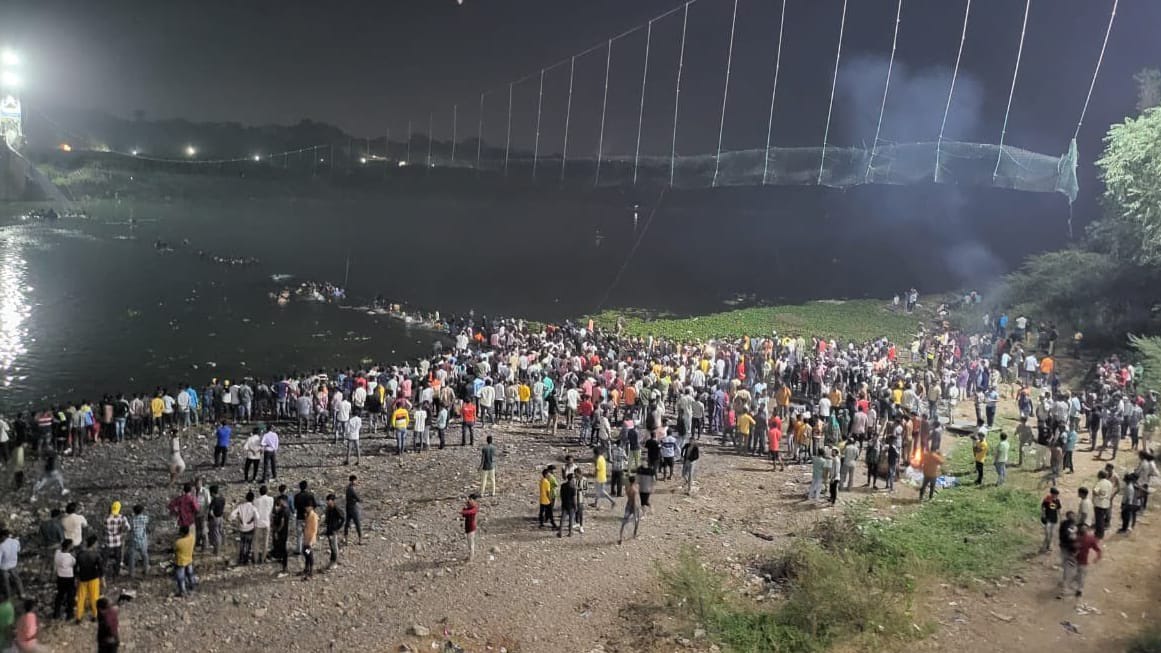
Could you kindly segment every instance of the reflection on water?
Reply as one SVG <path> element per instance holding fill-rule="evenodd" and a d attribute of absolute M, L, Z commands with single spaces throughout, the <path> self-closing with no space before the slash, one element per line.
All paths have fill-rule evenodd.
<path fill-rule="evenodd" d="M 26 354 L 29 335 L 27 322 L 31 314 L 31 307 L 28 296 L 32 289 L 28 284 L 27 262 L 24 256 L 24 248 L 19 239 L 10 234 L 0 239 L 0 374 L 3 374 L 3 386 L 10 386 L 21 368 L 18 364 L 22 356 Z"/>

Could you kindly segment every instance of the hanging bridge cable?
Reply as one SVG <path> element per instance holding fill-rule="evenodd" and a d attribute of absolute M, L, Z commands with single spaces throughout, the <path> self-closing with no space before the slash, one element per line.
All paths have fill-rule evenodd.
<path fill-rule="evenodd" d="M 730 77 L 732 65 L 732 57 L 734 46 L 734 41 L 736 30 L 736 23 L 738 0 L 734 0 L 727 60 L 723 90 L 721 112 L 719 126 L 719 134 L 715 159 L 714 175 L 712 181 L 712 186 L 716 188 L 719 173 L 721 152 L 728 95 Z"/>
<path fill-rule="evenodd" d="M 903 0 L 898 0 L 891 52 L 881 104 L 877 125 L 871 152 L 869 156 L 864 178 L 864 183 L 868 183 L 876 154 L 885 110 L 885 105 L 888 95 L 896 51 L 897 41 L 901 19 L 901 12 Z"/>
<path fill-rule="evenodd" d="M 775 69 L 771 97 L 768 121 L 768 125 L 762 181 L 763 185 L 767 184 L 770 152 L 772 138 L 772 130 L 774 110 L 776 94 L 780 70 L 780 62 L 782 50 L 783 33 L 785 20 L 786 0 L 782 0 L 779 31 L 777 51 L 776 50 Z"/>
<path fill-rule="evenodd" d="M 936 157 L 934 170 L 933 181 L 939 182 L 941 159 L 941 149 L 954 91 L 965 42 L 971 7 L 971 0 L 966 0 L 961 36 L 947 100 L 936 145 Z"/>
<path fill-rule="evenodd" d="M 608 93 L 609 75 L 611 63 L 611 52 L 613 40 L 609 38 L 607 45 L 606 67 L 605 72 L 600 129 L 594 186 L 599 185 L 600 171 L 603 154 L 603 144 L 605 128 Z"/>
<path fill-rule="evenodd" d="M 412 121 L 408 119 L 407 128 L 407 144 L 406 149 L 405 164 L 409 166 L 411 162 L 410 157 L 411 153 L 412 135 Z"/>
<path fill-rule="evenodd" d="M 645 94 L 649 61 L 653 21 L 650 20 L 647 27 L 645 50 L 640 99 L 636 141 L 634 161 L 633 178 L 633 184 L 636 185 L 638 177 L 638 169 L 643 118 L 643 114 L 645 103 Z"/>
<path fill-rule="evenodd" d="M 508 86 L 508 100 L 507 123 L 504 164 L 504 173 L 506 177 L 508 172 L 511 132 L 512 108 L 513 90 L 514 82 L 510 82 Z"/>
<path fill-rule="evenodd" d="M 1111 31 L 1116 16 L 1119 0 L 1113 0 L 1112 7 L 1102 45 L 1092 78 L 1074 135 L 1074 140 L 1078 137 L 1086 115 L 1087 111 L 1102 64 Z M 1071 215 L 1070 217 L 1070 237 L 1071 235 Z"/>
<path fill-rule="evenodd" d="M 671 148 L 670 177 L 670 186 L 674 184 L 675 172 L 676 141 L 680 100 L 680 95 L 686 38 L 686 34 L 688 19 L 689 7 L 692 2 L 687 2 L 684 6 L 681 41 L 675 87 L 675 102 Z"/>
<path fill-rule="evenodd" d="M 478 115 L 477 149 L 476 166 L 477 175 L 479 173 L 481 166 L 482 142 L 482 134 L 484 123 L 484 105 L 486 92 L 480 94 L 480 99 Z"/>
<path fill-rule="evenodd" d="M 825 165 L 826 152 L 829 135 L 829 129 L 833 111 L 833 103 L 837 86 L 837 77 L 841 55 L 842 44 L 845 27 L 845 20 L 848 1 L 844 0 L 840 22 L 840 30 L 837 49 L 829 104 L 820 160 L 820 164 L 818 178 L 818 184 L 822 183 Z"/>
<path fill-rule="evenodd" d="M 545 69 L 541 69 L 539 77 L 539 84 L 537 110 L 536 128 L 534 146 L 534 154 L 532 170 L 532 179 L 535 180 L 537 170 L 539 154 L 539 147 L 541 128 L 542 104 Z"/>
<path fill-rule="evenodd" d="M 565 178 L 565 173 L 568 149 L 569 128 L 570 124 L 572 100 L 573 96 L 573 86 L 575 67 L 575 55 L 570 59 L 569 83 L 564 132 L 564 139 L 562 151 L 561 170 L 561 183 Z"/>
<path fill-rule="evenodd" d="M 432 166 L 432 156 L 433 134 L 433 113 L 429 111 L 429 119 L 427 139 L 427 156 L 426 161 L 429 171 Z"/>
<path fill-rule="evenodd" d="M 1019 70 L 1025 38 L 1031 0 L 1026 0 L 1022 26 L 1019 44 L 1007 106 L 1005 113 L 999 145 L 999 149 L 992 179 L 994 185 L 1002 160 L 1004 143 L 1008 122 Z"/>
<path fill-rule="evenodd" d="M 452 136 L 451 159 L 450 165 L 454 166 L 458 131 L 458 104 L 453 104 L 453 132 Z"/>
<path fill-rule="evenodd" d="M 630 263 L 634 260 L 634 256 L 645 236 L 660 207 L 668 187 L 663 185 L 650 213 L 641 231 L 610 285 L 604 293 L 597 307 L 597 313 L 604 306 L 611 293 L 619 283 L 623 275 Z"/>

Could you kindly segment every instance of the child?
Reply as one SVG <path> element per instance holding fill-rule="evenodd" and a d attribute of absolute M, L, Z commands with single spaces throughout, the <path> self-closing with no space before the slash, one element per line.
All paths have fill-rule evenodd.
<path fill-rule="evenodd" d="M 461 516 L 464 521 L 464 528 L 469 551 L 467 561 L 472 562 L 474 558 L 476 547 L 477 524 L 478 510 L 478 494 L 472 493 L 468 498 L 464 508 L 461 511 Z"/>

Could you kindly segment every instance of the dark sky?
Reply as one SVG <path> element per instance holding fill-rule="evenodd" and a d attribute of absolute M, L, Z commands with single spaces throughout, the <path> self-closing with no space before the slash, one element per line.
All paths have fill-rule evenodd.
<path fill-rule="evenodd" d="M 507 81 L 534 73 L 514 90 L 513 144 L 530 148 L 535 134 L 538 70 L 677 6 L 673 0 L 464 0 L 311 1 L 1 0 L 0 39 L 16 45 L 26 60 L 29 105 L 95 108 L 126 116 L 140 108 L 150 117 L 288 124 L 305 117 L 331 122 L 358 135 L 401 134 L 410 118 L 420 132 L 434 110 L 436 138 L 451 136 L 452 104 L 459 102 L 458 132 L 462 139 L 476 133 L 480 92 L 489 89 L 484 115 L 486 140 L 503 143 L 506 127 Z M 1100 45 L 1112 0 L 1033 0 L 1025 50 L 1006 142 L 1048 153 L 1063 152 L 1075 126 Z M 890 141 L 931 140 L 937 133 L 964 9 L 962 0 L 905 0 L 896 68 L 882 137 Z M 776 145 L 819 145 L 825 123 L 842 2 L 838 0 L 789 0 L 775 128 Z M 997 142 L 1008 94 L 1024 3 L 1017 0 L 974 0 L 948 137 Z M 894 19 L 895 0 L 850 0 L 831 143 L 862 144 L 872 139 Z M 779 0 L 740 0 L 724 148 L 760 147 L 764 142 L 778 26 Z M 689 154 L 715 148 L 732 2 L 728 0 L 697 0 L 690 9 L 678 149 Z M 1123 0 L 1081 143 L 1082 157 L 1090 162 L 1108 123 L 1130 113 L 1136 98 L 1131 73 L 1146 65 L 1161 66 L 1161 1 Z M 654 24 L 641 152 L 668 155 L 681 11 Z M 615 42 L 611 62 L 605 152 L 633 151 L 646 32 L 642 29 Z M 577 60 L 569 149 L 592 153 L 599 129 L 605 55 L 603 48 Z M 569 68 L 566 63 L 545 75 L 541 140 L 545 151 L 560 151 Z"/>

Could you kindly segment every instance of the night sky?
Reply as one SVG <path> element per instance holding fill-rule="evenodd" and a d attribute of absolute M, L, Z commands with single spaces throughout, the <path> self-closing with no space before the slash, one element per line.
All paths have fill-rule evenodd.
<path fill-rule="evenodd" d="M 434 112 L 435 138 L 451 136 L 453 103 L 459 103 L 458 131 L 461 141 L 476 135 L 480 92 L 490 89 L 483 116 L 485 141 L 502 144 L 506 135 L 507 81 L 527 76 L 513 91 L 512 146 L 531 148 L 535 134 L 538 70 L 565 59 L 545 76 L 541 141 L 545 154 L 561 150 L 570 56 L 682 4 L 671 0 L 464 0 L 397 0 L 374 2 L 158 2 L 151 0 L 7 0 L 0 4 L 0 40 L 18 47 L 26 61 L 26 99 L 31 107 L 94 108 L 127 117 L 142 109 L 147 117 L 285 124 L 308 118 L 333 123 L 358 136 L 400 135 L 410 119 L 416 132 L 425 131 L 429 112 Z M 1112 0 L 1034 0 L 1006 143 L 1052 154 L 1063 153 L 1075 127 L 1100 45 Z M 961 0 L 904 0 L 897 60 L 881 138 L 895 143 L 936 138 L 965 6 Z M 822 142 L 842 4 L 840 0 L 789 0 L 774 128 L 775 145 L 816 146 Z M 995 143 L 999 138 L 1025 4 L 1018 0 L 974 0 L 947 137 Z M 850 0 L 830 143 L 864 145 L 873 138 L 895 14 L 895 0 Z M 1133 111 L 1136 90 L 1131 75 L 1144 66 L 1161 66 L 1161 1 L 1123 0 L 1081 140 L 1083 186 L 1107 125 Z M 732 4 L 730 0 L 697 0 L 690 9 L 677 151 L 691 155 L 715 149 Z M 740 149 L 764 145 L 781 3 L 777 0 L 741 0 L 723 148 Z M 641 153 L 668 155 L 682 14 L 680 10 L 653 25 Z M 646 33 L 643 28 L 614 42 L 604 152 L 633 152 Z M 576 60 L 569 150 L 578 155 L 592 154 L 597 147 L 605 58 L 603 46 Z"/>

